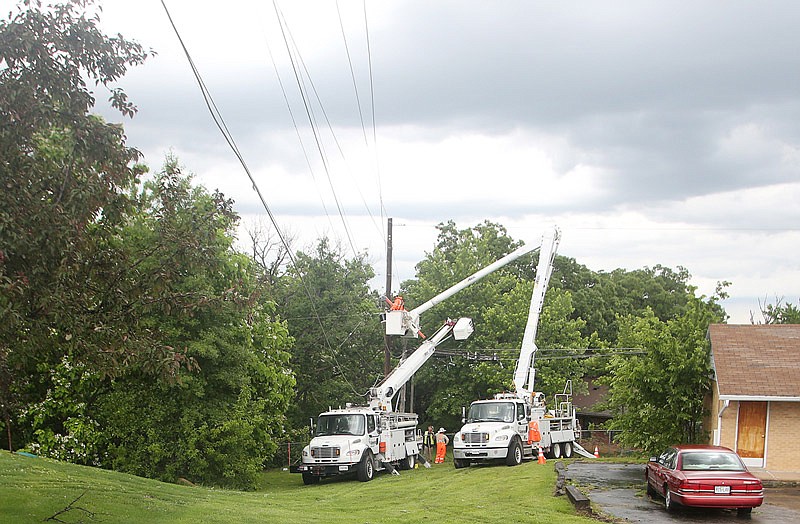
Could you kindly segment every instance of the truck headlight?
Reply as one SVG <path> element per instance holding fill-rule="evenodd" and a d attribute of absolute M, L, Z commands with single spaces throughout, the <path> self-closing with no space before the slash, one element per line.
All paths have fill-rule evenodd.
<path fill-rule="evenodd" d="M 304 457 L 308 457 L 309 455 L 309 449 L 307 448 L 303 448 L 302 453 L 302 454 Z"/>
<path fill-rule="evenodd" d="M 506 441 L 510 438 L 509 437 L 508 435 L 499 435 L 495 437 L 496 442 L 497 441 Z"/>
<path fill-rule="evenodd" d="M 356 450 L 358 449 L 354 450 L 350 450 L 346 452 L 346 455 L 349 457 L 358 457 L 360 454 L 360 450 Z"/>

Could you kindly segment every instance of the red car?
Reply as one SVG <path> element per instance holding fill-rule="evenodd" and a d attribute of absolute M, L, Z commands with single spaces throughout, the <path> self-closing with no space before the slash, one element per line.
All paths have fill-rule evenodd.
<path fill-rule="evenodd" d="M 669 448 L 659 456 L 650 458 L 645 471 L 647 491 L 650 496 L 660 495 L 664 498 L 667 511 L 671 511 L 682 505 L 695 507 L 737 509 L 739 515 L 748 515 L 753 508 L 761 505 L 763 501 L 763 487 L 761 481 L 749 472 L 738 455 L 727 447 L 704 445 L 682 445 Z"/>

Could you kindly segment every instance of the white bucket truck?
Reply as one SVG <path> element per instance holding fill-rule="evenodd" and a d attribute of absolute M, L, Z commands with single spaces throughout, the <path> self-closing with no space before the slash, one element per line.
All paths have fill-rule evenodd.
<path fill-rule="evenodd" d="M 464 426 L 453 436 L 454 467 L 460 468 L 466 467 L 475 462 L 502 460 L 509 465 L 519 465 L 523 459 L 537 457 L 539 449 L 554 457 L 571 456 L 573 451 L 592 456 L 575 442 L 578 425 L 571 399 L 571 382 L 562 394 L 556 395 L 554 409 L 547 409 L 543 393 L 533 391 L 535 372 L 533 361 L 536 350 L 535 338 L 545 293 L 552 273 L 552 267 L 560 237 L 560 231 L 555 227 L 553 232 L 543 236 L 529 313 L 514 377 L 516 392 L 496 394 L 494 398 L 472 402 L 463 419 Z"/>

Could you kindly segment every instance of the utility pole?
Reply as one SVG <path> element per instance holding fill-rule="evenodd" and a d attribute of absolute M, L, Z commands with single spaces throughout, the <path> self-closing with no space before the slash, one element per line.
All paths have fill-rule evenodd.
<path fill-rule="evenodd" d="M 387 244 L 386 267 L 385 295 L 387 299 L 392 300 L 391 292 L 392 274 L 392 218 L 388 218 L 387 227 Z M 384 333 L 384 376 L 387 376 L 391 372 L 391 367 L 390 336 Z"/>

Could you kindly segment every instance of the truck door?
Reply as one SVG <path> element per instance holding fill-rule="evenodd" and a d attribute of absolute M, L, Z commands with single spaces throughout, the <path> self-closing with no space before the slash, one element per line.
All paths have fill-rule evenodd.
<path fill-rule="evenodd" d="M 515 416 L 516 425 L 515 430 L 523 443 L 527 443 L 528 437 L 528 426 L 529 414 L 526 410 L 526 405 L 520 402 L 516 404 L 516 418 Z"/>
<path fill-rule="evenodd" d="M 376 414 L 367 414 L 367 431 L 368 445 L 374 455 L 379 452 L 380 430 L 380 417 Z"/>

